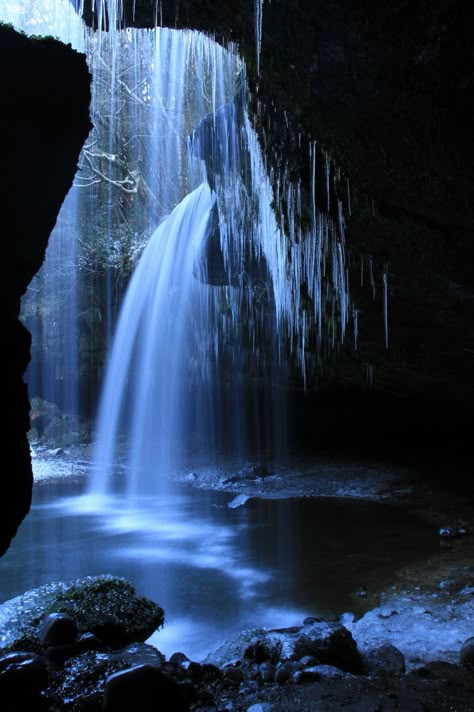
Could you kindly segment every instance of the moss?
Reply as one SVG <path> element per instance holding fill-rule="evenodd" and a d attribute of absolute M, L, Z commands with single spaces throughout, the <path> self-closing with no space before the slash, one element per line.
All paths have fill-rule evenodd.
<path fill-rule="evenodd" d="M 161 607 L 146 597 L 138 596 L 132 583 L 124 579 L 106 575 L 96 577 L 89 577 L 68 583 L 50 584 L 30 592 L 19 598 L 16 605 L 11 608 L 11 622 L 5 622 L 6 627 L 10 627 L 9 640 L 3 651 L 22 650 L 37 652 L 41 650 L 37 635 L 38 628 L 41 622 L 48 614 L 56 612 L 67 613 L 75 619 L 80 634 L 90 632 L 97 636 L 104 644 L 113 647 L 118 647 L 137 642 L 143 642 L 164 624 L 164 612 Z"/>

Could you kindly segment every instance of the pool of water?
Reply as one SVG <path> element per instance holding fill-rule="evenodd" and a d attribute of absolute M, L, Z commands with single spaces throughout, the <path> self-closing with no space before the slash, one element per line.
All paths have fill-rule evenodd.
<path fill-rule="evenodd" d="M 62 482 L 35 487 L 32 507 L 6 555 L 0 559 L 0 598 L 1 602 L 45 583 L 107 573 L 128 578 L 139 592 L 165 607 L 165 628 L 154 635 L 152 642 L 167 655 L 179 650 L 197 661 L 242 627 L 299 625 L 308 614 L 335 617 L 347 611 L 363 612 L 365 602 L 356 594 L 362 586 L 372 593 L 389 584 L 400 567 L 431 555 L 440 547 L 437 533 L 416 518 L 386 503 L 331 498 L 274 500 L 250 499 L 242 507 L 230 508 L 232 493 L 208 492 L 184 486 L 159 498 L 142 498 L 125 507 L 122 499 L 113 497 L 93 502 L 82 494 L 82 484 Z"/>

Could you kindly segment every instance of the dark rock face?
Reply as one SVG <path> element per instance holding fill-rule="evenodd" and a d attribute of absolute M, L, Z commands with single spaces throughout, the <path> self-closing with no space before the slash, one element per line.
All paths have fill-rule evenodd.
<path fill-rule="evenodd" d="M 73 179 L 80 151 L 89 131 L 90 78 L 84 57 L 58 42 L 51 40 L 31 40 L 3 25 L 0 30 L 1 95 L 5 98 L 0 120 L 3 140 L 1 178 L 3 251 L 0 283 L 1 287 L 3 354 L 3 392 L 4 418 L 3 422 L 4 454 L 11 454 L 10 467 L 3 468 L 0 503 L 0 555 L 4 553 L 30 506 L 32 483 L 30 455 L 26 434 L 29 429 L 29 405 L 27 391 L 22 377 L 29 361 L 30 335 L 18 320 L 20 299 L 32 278 L 41 265 L 49 236 L 54 225 L 61 205 Z"/>

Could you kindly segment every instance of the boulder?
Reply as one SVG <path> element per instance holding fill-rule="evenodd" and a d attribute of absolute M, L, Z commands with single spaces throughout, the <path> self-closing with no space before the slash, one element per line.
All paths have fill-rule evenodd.
<path fill-rule="evenodd" d="M 65 626 L 66 616 L 76 621 L 78 634 L 91 633 L 104 644 L 117 648 L 136 642 L 143 642 L 164 624 L 164 610 L 152 601 L 136 594 L 133 585 L 124 579 L 106 575 L 94 577 L 88 577 L 65 583 L 47 584 L 0 605 L 0 627 L 2 631 L 2 646 L 5 651 L 19 649 L 40 652 L 43 644 L 48 644 L 48 636 L 56 635 L 58 625 Z M 44 622 L 46 614 L 52 628 L 48 631 Z M 72 629 L 69 622 L 71 636 Z"/>
<path fill-rule="evenodd" d="M 364 656 L 364 662 L 367 668 L 368 672 L 389 677 L 393 677 L 401 675 L 405 672 L 406 668 L 404 655 L 394 646 L 390 644 L 385 644 L 370 650 Z"/>
<path fill-rule="evenodd" d="M 258 664 L 265 662 L 277 663 L 287 661 L 299 661 L 303 658 L 310 656 L 324 665 L 330 665 L 346 672 L 361 674 L 365 669 L 363 661 L 356 644 L 349 630 L 339 623 L 310 619 L 310 622 L 300 627 L 275 630 L 264 632 L 253 638 L 243 647 L 243 658 Z"/>
<path fill-rule="evenodd" d="M 190 708 L 179 699 L 179 690 L 177 684 L 154 666 L 145 664 L 134 667 L 114 673 L 107 678 L 105 685 L 103 707 L 104 712 L 125 712 L 132 709 L 139 709 L 143 712 L 159 709 L 165 712 L 177 712 Z"/>

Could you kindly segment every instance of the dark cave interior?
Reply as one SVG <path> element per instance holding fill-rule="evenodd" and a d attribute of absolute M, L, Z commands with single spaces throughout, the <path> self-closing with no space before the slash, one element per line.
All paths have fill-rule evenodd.
<path fill-rule="evenodd" d="M 253 1 L 238 0 L 222 3 L 211 0 L 165 0 L 158 5 L 163 26 L 198 29 L 224 42 L 236 42 L 247 64 L 251 111 L 274 177 L 286 173 L 301 179 L 303 198 L 309 211 L 308 142 L 315 140 L 351 186 L 351 209 L 346 228 L 352 296 L 360 312 L 358 350 L 349 338 L 323 366 L 305 391 L 297 381 L 288 388 L 290 441 L 295 452 L 359 461 L 382 461 L 415 468 L 431 487 L 472 500 L 472 456 L 474 325 L 473 229 L 474 225 L 473 123 L 474 67 L 474 8 L 464 0 L 399 2 L 388 0 L 373 5 L 366 0 L 275 0 L 264 2 L 260 73 L 257 77 Z M 4 138 L 2 183 L 5 255 L 2 264 L 5 419 L 2 431 L 9 464 L 4 469 L 0 510 L 0 554 L 4 554 L 31 506 L 32 476 L 28 442 L 29 404 L 23 377 L 30 356 L 30 336 L 18 320 L 20 299 L 43 260 L 50 233 L 76 169 L 78 155 L 89 130 L 90 76 L 83 58 L 55 41 L 29 39 L 1 26 L 2 96 L 8 97 L 1 117 Z M 123 2 L 127 26 L 153 27 L 157 16 L 155 0 Z M 370 256 L 376 271 L 377 299 L 360 283 L 360 255 Z M 383 341 L 382 270 L 389 274 L 389 347 Z M 96 21 L 86 1 L 85 19 L 93 26 Z M 373 375 L 367 383 L 367 366 Z"/>

